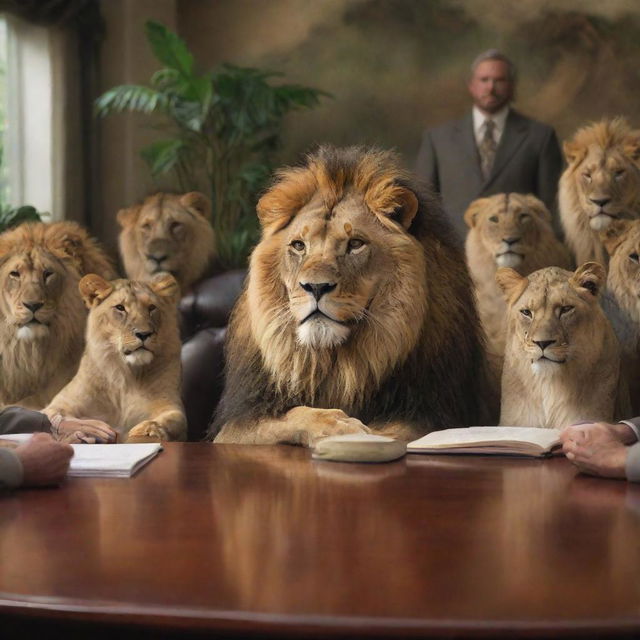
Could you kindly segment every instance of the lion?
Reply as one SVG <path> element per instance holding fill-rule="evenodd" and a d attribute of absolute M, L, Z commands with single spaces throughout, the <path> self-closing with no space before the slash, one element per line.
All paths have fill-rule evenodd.
<path fill-rule="evenodd" d="M 615 218 L 640 218 L 640 170 L 637 163 L 640 157 L 640 130 L 632 130 L 624 118 L 619 117 L 611 120 L 605 120 L 579 129 L 571 140 L 564 143 L 564 152 L 568 166 L 562 174 L 559 185 L 559 211 L 567 242 L 574 255 L 577 265 L 592 260 L 607 265 L 608 256 L 599 237 L 599 231 L 605 229 Z"/>
<path fill-rule="evenodd" d="M 0 234 L 0 364 L 2 371 L 0 382 L 0 405 L 15 404 L 36 409 L 44 407 L 75 373 L 83 350 L 86 313 L 77 288 L 81 278 L 88 268 L 107 277 L 114 276 L 113 265 L 104 252 L 82 227 L 72 222 L 23 224 Z"/>
<path fill-rule="evenodd" d="M 488 400 L 486 359 L 469 276 L 458 241 L 434 199 L 419 193 L 393 152 L 373 149 L 320 147 L 302 166 L 280 170 L 274 184 L 260 199 L 257 209 L 263 234 L 251 257 L 248 281 L 233 311 L 228 334 L 225 390 L 208 436 L 217 443 L 292 444 L 311 446 L 322 436 L 373 431 L 409 441 L 431 430 L 486 421 Z"/>
<path fill-rule="evenodd" d="M 52 421 L 58 417 L 89 418 L 104 421 L 117 431 L 119 440 L 186 440 L 186 419 L 180 397 L 180 341 L 178 332 L 176 304 L 180 288 L 172 275 L 163 273 L 155 276 L 148 282 L 125 280 L 108 281 L 93 273 L 80 279 L 79 289 L 89 313 L 87 323 L 86 346 L 76 375 L 51 401 L 43 411 Z"/>
<path fill-rule="evenodd" d="M 136 280 L 148 280 L 157 273 L 168 272 L 175 277 L 184 293 L 211 268 L 215 255 L 215 245 L 214 232 L 210 222 L 211 208 L 209 198 L 198 192 L 191 192 L 181 195 L 160 193 L 147 197 L 142 204 L 119 210 L 117 220 L 122 228 L 119 238 L 120 251 L 127 277 Z"/>
<path fill-rule="evenodd" d="M 640 234 L 640 220 L 616 220 L 601 235 L 602 242 L 610 256 L 606 290 L 603 297 L 603 307 L 611 322 L 621 345 L 623 366 L 623 371 L 630 390 L 633 415 L 640 413 Z"/>
<path fill-rule="evenodd" d="M 629 404 L 628 391 L 621 378 L 620 347 L 614 332 L 599 303 L 599 294 L 605 282 L 605 271 L 601 264 L 590 262 L 582 265 L 574 273 L 555 267 L 547 267 L 525 277 L 509 267 L 497 270 L 496 278 L 505 295 L 508 306 L 508 331 L 502 379 L 501 425 L 558 428 L 580 421 L 611 421 L 616 416 L 628 415 Z"/>
<path fill-rule="evenodd" d="M 545 205 L 536 196 L 513 193 L 502 193 L 473 201 L 465 213 L 464 219 L 469 228 L 465 245 L 467 262 L 475 287 L 478 310 L 487 338 L 487 347 L 492 354 L 501 357 L 504 352 L 506 332 L 506 305 L 503 294 L 495 279 L 496 270 L 501 267 L 511 267 L 524 276 L 543 267 L 556 266 L 567 269 L 572 269 L 572 260 L 567 248 L 557 239 L 551 225 L 551 216 Z"/>

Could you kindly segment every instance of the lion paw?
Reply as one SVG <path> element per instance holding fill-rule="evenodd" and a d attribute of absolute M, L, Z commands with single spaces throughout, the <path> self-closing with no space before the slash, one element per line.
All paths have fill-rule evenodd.
<path fill-rule="evenodd" d="M 167 431 L 161 425 L 156 422 L 151 420 L 147 420 L 140 423 L 132 428 L 129 432 L 127 436 L 126 442 L 151 442 L 165 441 L 170 440 Z"/>
<path fill-rule="evenodd" d="M 313 447 L 317 441 L 323 438 L 337 435 L 371 433 L 370 429 L 359 420 L 351 417 L 341 410 L 335 409 L 321 409 L 306 407 L 297 407 L 289 412 L 288 416 L 297 424 L 303 427 L 297 431 L 299 444 L 306 446 Z"/>

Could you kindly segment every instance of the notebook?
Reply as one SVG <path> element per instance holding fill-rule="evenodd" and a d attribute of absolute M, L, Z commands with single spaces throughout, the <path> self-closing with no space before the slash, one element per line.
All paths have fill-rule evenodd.
<path fill-rule="evenodd" d="M 559 437 L 561 430 L 532 427 L 489 426 L 476 426 L 467 428 L 458 428 L 436 431 L 410 443 L 407 447 L 407 453 L 426 453 L 516 455 L 539 457 L 545 457 L 559 452 L 561 445 Z"/>
<path fill-rule="evenodd" d="M 74 455 L 70 462 L 68 476 L 81 477 L 131 477 L 158 454 L 162 449 L 162 445 L 158 443 L 138 443 L 134 444 L 73 444 Z M 11 434 L 9 435 L 0 435 L 0 439 L 15 442 L 22 443 L 29 439 L 33 434 Z"/>

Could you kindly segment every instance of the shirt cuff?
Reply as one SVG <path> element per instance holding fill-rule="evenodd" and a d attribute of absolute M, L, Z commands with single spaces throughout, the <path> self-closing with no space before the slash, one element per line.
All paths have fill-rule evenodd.
<path fill-rule="evenodd" d="M 639 428 L 633 421 L 629 420 L 621 420 L 620 423 L 623 423 L 630 427 L 633 431 L 636 437 L 636 440 L 640 441 L 640 430 Z"/>
<path fill-rule="evenodd" d="M 5 448 L 0 448 L 0 489 L 10 489 L 18 487 L 23 483 L 23 466 L 18 456 L 13 449 Z"/>
<path fill-rule="evenodd" d="M 627 480 L 634 482 L 640 482 L 640 442 L 627 448 L 627 454 L 625 468 Z"/>

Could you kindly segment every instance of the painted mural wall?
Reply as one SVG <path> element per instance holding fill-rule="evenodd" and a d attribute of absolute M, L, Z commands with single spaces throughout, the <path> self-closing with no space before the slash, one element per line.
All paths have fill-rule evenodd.
<path fill-rule="evenodd" d="M 497 46 L 514 60 L 520 72 L 516 108 L 528 115 L 553 124 L 561 138 L 567 138 L 576 127 L 603 116 L 623 114 L 640 126 L 640 2 L 633 0 L 411 0 L 177 0 L 178 30 L 206 67 L 222 61 L 266 67 L 285 72 L 287 81 L 303 83 L 329 91 L 334 97 L 312 112 L 294 114 L 289 120 L 281 161 L 291 163 L 315 144 L 326 142 L 342 145 L 367 143 L 397 148 L 412 166 L 423 129 L 463 114 L 469 106 L 466 89 L 470 61 L 482 50 Z"/>

